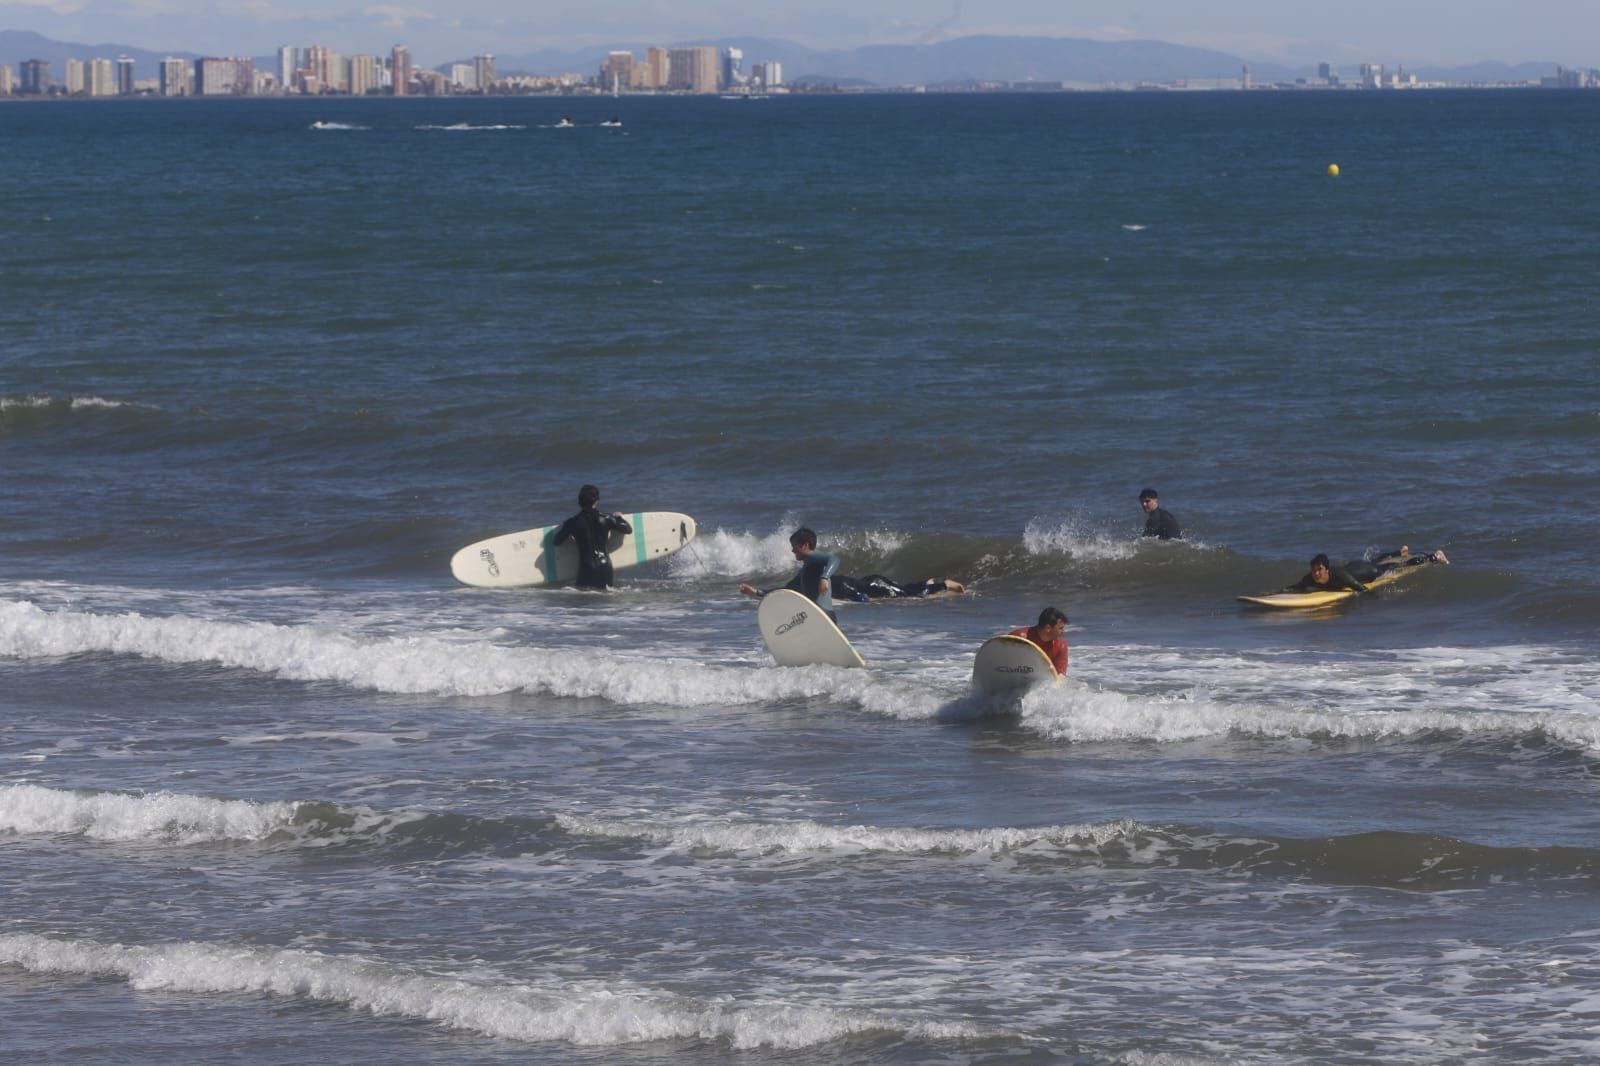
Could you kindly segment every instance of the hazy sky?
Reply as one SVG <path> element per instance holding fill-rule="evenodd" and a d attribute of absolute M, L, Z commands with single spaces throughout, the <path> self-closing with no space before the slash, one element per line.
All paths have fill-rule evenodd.
<path fill-rule="evenodd" d="M 641 42 L 679 43 L 733 36 L 776 36 L 823 48 L 926 42 L 978 33 L 1089 37 L 1104 40 L 1151 39 L 1215 48 L 1255 61 L 1300 65 L 1326 59 L 1341 63 L 1459 64 L 1485 59 L 1557 62 L 1574 66 L 1600 66 L 1600 0 L 1327 0 L 1318 4 L 1286 0 L 1008 0 L 717 0 L 494 0 L 0 0 L 0 29 L 33 30 L 58 39 L 223 54 L 265 54 L 281 44 L 324 44 L 343 52 L 379 52 L 396 42 L 407 43 L 420 61 L 431 64 L 480 51 L 511 55 L 548 47 Z"/>

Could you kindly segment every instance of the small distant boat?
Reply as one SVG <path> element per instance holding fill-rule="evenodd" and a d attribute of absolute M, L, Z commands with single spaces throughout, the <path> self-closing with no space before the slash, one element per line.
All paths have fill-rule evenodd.
<path fill-rule="evenodd" d="M 556 128 L 572 128 L 576 125 L 569 117 L 563 116 L 555 125 Z"/>
<path fill-rule="evenodd" d="M 620 128 L 623 124 L 621 120 L 616 118 L 612 118 L 603 121 L 599 124 L 603 127 L 616 128 Z"/>

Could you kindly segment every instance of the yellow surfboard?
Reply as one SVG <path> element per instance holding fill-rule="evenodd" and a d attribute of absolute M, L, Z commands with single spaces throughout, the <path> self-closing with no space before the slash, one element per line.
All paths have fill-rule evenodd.
<path fill-rule="evenodd" d="M 1353 590 L 1341 589 L 1324 591 L 1285 591 L 1255 596 L 1240 596 L 1236 598 L 1241 602 L 1264 607 L 1282 609 L 1307 609 L 1331 606 L 1355 598 L 1358 594 Z M 1384 571 L 1372 580 L 1364 583 L 1369 591 L 1389 585 L 1412 573 L 1435 565 L 1431 558 L 1424 561 L 1401 565 Z"/>
<path fill-rule="evenodd" d="M 1061 680 L 1051 660 L 1036 643 L 1023 637 L 1007 634 L 991 638 L 982 645 L 975 656 L 973 671 L 973 684 L 985 695 L 1018 691 L 1039 683 L 1053 683 Z"/>

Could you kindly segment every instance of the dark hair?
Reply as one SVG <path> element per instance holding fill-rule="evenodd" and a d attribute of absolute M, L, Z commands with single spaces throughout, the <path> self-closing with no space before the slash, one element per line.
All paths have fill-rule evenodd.
<path fill-rule="evenodd" d="M 1319 566 L 1325 567 L 1331 569 L 1331 563 L 1328 556 L 1324 553 L 1319 553 L 1310 560 L 1310 567 L 1314 569 Z"/>
<path fill-rule="evenodd" d="M 1139 500 L 1141 501 L 1159 499 L 1156 489 L 1146 487 L 1140 491 Z"/>
<path fill-rule="evenodd" d="M 1068 619 L 1067 615 L 1059 609 L 1052 606 L 1042 610 L 1039 616 L 1038 629 L 1053 625 L 1058 622 L 1067 623 Z"/>
<path fill-rule="evenodd" d="M 600 497 L 599 489 L 591 484 L 585 484 L 579 490 L 578 501 L 580 508 L 586 509 L 595 505 Z"/>
<path fill-rule="evenodd" d="M 796 547 L 803 545 L 815 549 L 817 542 L 817 537 L 814 531 L 805 527 L 800 527 L 790 537 L 791 546 Z"/>

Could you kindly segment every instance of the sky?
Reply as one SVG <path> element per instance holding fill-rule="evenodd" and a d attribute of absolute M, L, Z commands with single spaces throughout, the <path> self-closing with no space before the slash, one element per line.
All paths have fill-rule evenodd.
<path fill-rule="evenodd" d="M 1580 67 L 1600 66 L 1600 0 L 1327 0 L 1315 4 L 1288 0 L 680 0 L 72 0 L 0 0 L 0 29 L 31 30 L 58 40 L 226 55 L 266 55 L 282 44 L 321 44 L 342 52 L 385 52 L 394 43 L 405 43 L 422 63 L 436 63 L 484 52 L 506 55 L 583 46 L 707 42 L 731 36 L 780 38 L 819 48 L 850 48 L 873 44 L 916 44 L 978 34 L 1157 40 L 1217 49 L 1251 61 L 1303 66 L 1326 60 L 1340 64 L 1374 62 L 1406 66 L 1457 65 L 1486 60 L 1551 62 Z"/>

